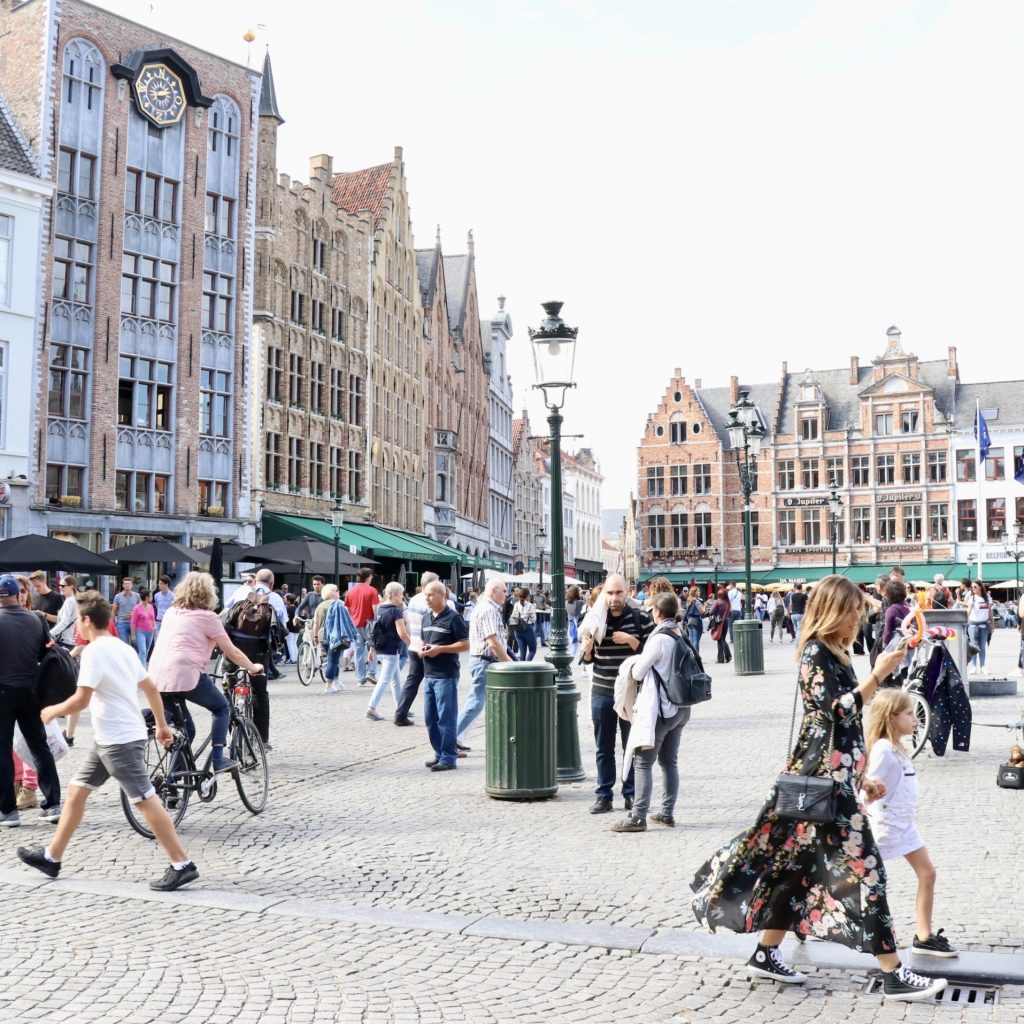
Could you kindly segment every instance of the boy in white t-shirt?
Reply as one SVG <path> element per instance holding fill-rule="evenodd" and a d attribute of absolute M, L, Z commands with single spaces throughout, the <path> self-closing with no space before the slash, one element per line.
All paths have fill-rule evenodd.
<path fill-rule="evenodd" d="M 161 697 L 133 648 L 108 632 L 112 606 L 97 592 L 91 591 L 79 596 L 77 629 L 86 645 L 82 652 L 76 693 L 61 704 L 45 707 L 40 714 L 44 723 L 90 706 L 95 744 L 69 784 L 69 791 L 53 838 L 48 848 L 18 848 L 18 858 L 52 878 L 58 876 L 64 851 L 83 817 L 89 794 L 112 777 L 139 809 L 172 863 L 162 877 L 150 883 L 150 889 L 172 891 L 198 878 L 198 871 L 182 846 L 172 822 L 151 784 L 144 754 L 148 730 L 138 705 L 137 692 L 141 688 L 155 717 L 157 741 L 168 747 L 174 739 L 165 719 Z"/>

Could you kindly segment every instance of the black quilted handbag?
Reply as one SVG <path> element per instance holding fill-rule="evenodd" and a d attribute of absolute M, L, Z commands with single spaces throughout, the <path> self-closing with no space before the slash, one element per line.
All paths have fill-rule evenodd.
<path fill-rule="evenodd" d="M 779 774 L 776 781 L 775 813 L 781 818 L 810 823 L 828 824 L 834 822 L 837 812 L 837 801 L 836 784 L 831 775 L 796 775 L 787 770 Z M 834 744 L 835 721 L 833 715 L 829 721 L 829 744 L 826 752 L 819 762 L 817 768 L 831 763 Z M 799 695 L 799 685 L 798 681 L 791 726 L 789 746 L 791 752 Z M 792 767 L 789 761 L 786 768 Z"/>

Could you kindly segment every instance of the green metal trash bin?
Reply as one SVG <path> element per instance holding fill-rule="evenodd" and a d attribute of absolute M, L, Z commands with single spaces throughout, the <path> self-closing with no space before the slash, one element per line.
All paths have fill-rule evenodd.
<path fill-rule="evenodd" d="M 734 650 L 734 670 L 737 675 L 764 674 L 764 660 L 762 623 L 756 619 L 739 619 L 733 624 Z"/>
<path fill-rule="evenodd" d="M 489 796 L 500 799 L 539 799 L 551 797 L 557 792 L 556 753 L 556 691 L 554 666 L 541 662 L 500 662 L 488 667 L 486 693 L 486 791 Z"/>

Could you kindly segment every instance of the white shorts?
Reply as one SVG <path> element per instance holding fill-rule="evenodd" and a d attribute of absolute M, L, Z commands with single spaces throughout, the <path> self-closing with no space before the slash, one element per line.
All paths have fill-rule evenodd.
<path fill-rule="evenodd" d="M 886 829 L 881 837 L 875 834 L 876 844 L 884 862 L 890 862 L 924 847 L 925 843 L 915 824 L 911 824 L 897 831 Z"/>

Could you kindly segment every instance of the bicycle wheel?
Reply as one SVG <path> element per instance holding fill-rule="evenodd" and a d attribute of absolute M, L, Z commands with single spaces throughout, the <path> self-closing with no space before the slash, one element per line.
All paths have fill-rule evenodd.
<path fill-rule="evenodd" d="M 145 754 L 148 775 L 162 804 L 176 826 L 180 823 L 186 811 L 191 791 L 185 774 L 187 770 L 187 759 L 180 749 L 184 740 L 178 736 L 172 745 L 166 748 L 159 744 L 154 736 L 150 735 L 146 741 Z M 148 839 L 156 839 L 137 805 L 130 800 L 122 789 L 120 794 L 123 811 L 131 827 L 138 833 Z"/>
<path fill-rule="evenodd" d="M 298 677 L 303 686 L 309 686 L 313 679 L 316 669 L 316 654 L 311 642 L 303 642 L 300 648 L 297 669 Z"/>
<path fill-rule="evenodd" d="M 931 709 L 923 695 L 912 690 L 909 694 L 914 703 L 914 708 L 916 723 L 914 731 L 903 739 L 903 745 L 906 752 L 912 758 L 916 758 L 925 747 L 930 732 L 931 720 Z"/>
<path fill-rule="evenodd" d="M 263 744 L 254 724 L 249 719 L 241 718 L 234 721 L 230 743 L 231 756 L 240 763 L 232 773 L 243 805 L 253 814 L 260 814 L 266 805 L 269 791 L 269 769 Z"/>

